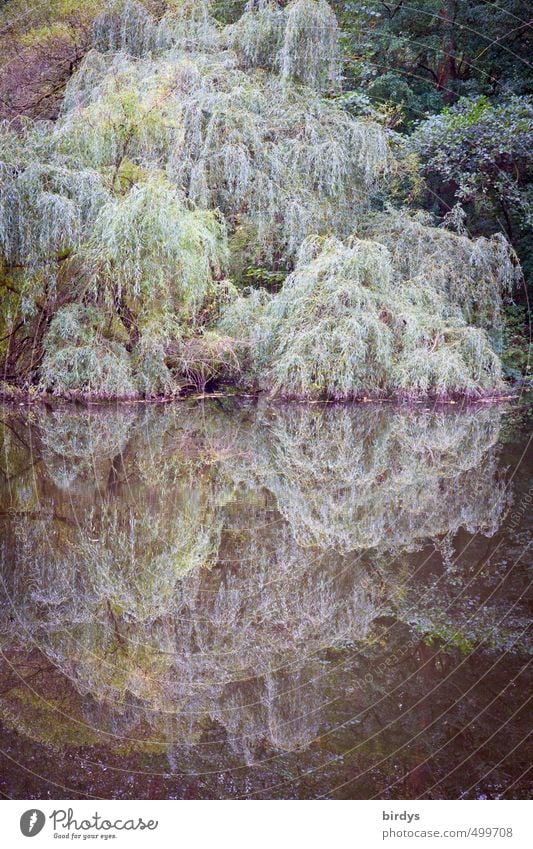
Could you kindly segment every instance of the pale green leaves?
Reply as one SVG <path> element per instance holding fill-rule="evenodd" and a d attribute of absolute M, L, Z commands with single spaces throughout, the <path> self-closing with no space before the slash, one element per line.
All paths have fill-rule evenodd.
<path fill-rule="evenodd" d="M 166 180 L 156 177 L 133 189 L 123 198 L 114 199 L 104 206 L 95 222 L 87 248 L 86 260 L 92 270 L 91 275 L 98 289 L 103 288 L 121 297 L 160 302 L 178 312 L 188 306 L 198 305 L 207 294 L 213 283 L 213 274 L 219 275 L 226 258 L 225 226 L 215 213 L 190 209 L 182 192 L 171 186 Z"/>
<path fill-rule="evenodd" d="M 426 241 L 419 244 L 417 261 L 408 262 L 398 247 L 400 236 L 388 247 L 381 243 L 380 232 L 390 232 L 396 219 L 390 220 L 383 216 L 373 241 L 353 237 L 346 241 L 314 238 L 304 242 L 295 270 L 286 280 L 279 294 L 266 302 L 241 297 L 227 309 L 222 325 L 226 332 L 239 332 L 247 322 L 252 359 L 251 370 L 262 386 L 288 397 L 343 399 L 385 395 L 446 397 L 456 394 L 472 395 L 497 391 L 502 385 L 500 364 L 484 329 L 468 326 L 465 316 L 476 293 L 457 291 L 452 284 L 455 278 L 476 281 L 477 260 L 485 286 L 499 292 L 501 278 L 512 273 L 512 258 L 501 256 L 499 242 L 484 240 L 473 242 L 405 219 L 405 227 L 421 227 Z M 464 259 L 453 250 L 459 240 Z M 435 244 L 442 248 L 436 263 Z M 486 317 L 482 316 L 481 324 L 486 327 Z"/>

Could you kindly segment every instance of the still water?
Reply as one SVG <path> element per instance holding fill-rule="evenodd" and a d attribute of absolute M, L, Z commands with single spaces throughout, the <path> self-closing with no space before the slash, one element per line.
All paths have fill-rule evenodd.
<path fill-rule="evenodd" d="M 522 407 L 293 406 L 215 399 L 204 403 L 86 408 L 1 407 L 0 793 L 12 798 L 522 798 L 528 794 L 528 552 L 533 491 L 528 491 L 527 416 Z"/>

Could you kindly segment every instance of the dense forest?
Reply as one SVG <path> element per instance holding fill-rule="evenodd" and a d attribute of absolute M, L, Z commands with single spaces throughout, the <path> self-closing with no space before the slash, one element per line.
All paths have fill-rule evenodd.
<path fill-rule="evenodd" d="M 224 385 L 291 398 L 331 399 L 499 396 L 529 380 L 528 282 L 533 274 L 531 245 L 533 117 L 528 49 L 531 35 L 527 3 L 515 0 L 497 3 L 460 0 L 391 0 L 387 2 L 148 0 L 24 1 L 0 2 L 0 393 L 4 397 L 171 398 Z"/>

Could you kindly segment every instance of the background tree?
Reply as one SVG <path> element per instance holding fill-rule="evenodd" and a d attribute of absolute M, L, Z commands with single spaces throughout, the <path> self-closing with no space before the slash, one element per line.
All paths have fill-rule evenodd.
<path fill-rule="evenodd" d="M 418 121 L 426 112 L 434 113 L 463 96 L 495 96 L 504 93 L 524 94 L 531 86 L 532 76 L 528 58 L 531 47 L 531 25 L 529 4 L 520 0 L 503 0 L 497 3 L 465 0 L 402 0 L 387 2 L 368 0 L 368 2 L 334 2 L 344 35 L 346 89 L 363 87 L 375 103 L 390 101 L 401 108 L 401 124 L 407 128 Z"/>

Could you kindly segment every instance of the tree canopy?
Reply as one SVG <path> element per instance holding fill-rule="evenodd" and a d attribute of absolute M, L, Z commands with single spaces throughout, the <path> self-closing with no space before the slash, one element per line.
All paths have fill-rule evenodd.
<path fill-rule="evenodd" d="M 512 246 L 501 237 L 469 239 L 450 215 L 439 228 L 428 216 L 399 208 L 403 185 L 413 182 L 412 150 L 428 173 L 454 186 L 453 202 L 463 203 L 476 197 L 526 218 L 527 142 L 531 134 L 531 112 L 518 97 L 497 109 L 481 96 L 474 106 L 463 101 L 418 128 L 407 145 L 388 126 L 387 111 L 353 109 L 343 90 L 341 31 L 332 7 L 324 0 L 252 1 L 225 22 L 221 4 L 180 0 L 164 3 L 114 0 L 83 13 L 90 33 L 79 60 L 64 79 L 59 113 L 50 120 L 21 109 L 0 127 L 0 238 L 4 300 L 0 321 L 0 353 L 6 383 L 60 394 L 102 397 L 173 394 L 227 380 L 292 396 L 354 398 L 364 395 L 474 395 L 501 392 L 502 298 L 510 296 L 521 275 Z M 67 5 L 34 9 L 27 32 L 51 19 L 64 28 L 75 12 Z M 496 150 L 499 125 L 504 125 L 510 144 Z M 480 140 L 480 148 L 468 153 L 472 132 Z"/>

